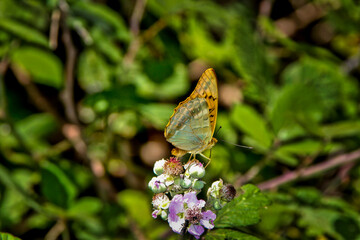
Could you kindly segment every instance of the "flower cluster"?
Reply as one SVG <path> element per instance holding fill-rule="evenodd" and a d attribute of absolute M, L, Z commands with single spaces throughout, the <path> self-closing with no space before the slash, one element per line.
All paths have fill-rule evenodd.
<path fill-rule="evenodd" d="M 224 185 L 222 180 L 217 181 L 212 184 L 207 193 L 208 201 L 200 200 L 197 199 L 197 194 L 203 189 L 205 182 L 201 180 L 205 175 L 205 169 L 202 163 L 197 160 L 190 160 L 187 164 L 183 165 L 179 159 L 172 157 L 168 160 L 163 159 L 155 162 L 153 171 L 157 176 L 151 179 L 148 186 L 155 194 L 152 201 L 153 209 L 152 216 L 156 219 L 159 215 L 163 220 L 167 221 L 174 232 L 181 234 L 188 232 L 198 239 L 204 233 L 205 229 L 212 229 L 214 226 L 214 221 L 216 217 L 215 211 L 221 209 L 225 204 L 233 199 L 236 193 L 235 189 L 230 185 Z"/>

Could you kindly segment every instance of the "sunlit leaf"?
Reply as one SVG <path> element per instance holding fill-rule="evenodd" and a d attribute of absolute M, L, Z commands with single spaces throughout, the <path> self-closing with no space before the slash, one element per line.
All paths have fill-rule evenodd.
<path fill-rule="evenodd" d="M 32 78 L 34 82 L 57 88 L 61 88 L 63 85 L 63 73 L 62 64 L 58 58 L 55 55 L 41 49 L 32 47 L 23 47 L 18 49 L 13 53 L 12 58 L 12 63 L 18 67 L 29 73 Z"/>
<path fill-rule="evenodd" d="M 4 233 L 0 232 L 0 240 L 21 240 L 21 239 L 12 235 L 8 233 Z"/>
<path fill-rule="evenodd" d="M 231 115 L 231 119 L 234 124 L 242 131 L 247 134 L 256 141 L 264 147 L 269 148 L 272 142 L 272 135 L 267 126 L 263 118 L 253 109 L 249 106 L 245 105 L 236 105 L 233 110 Z"/>
<path fill-rule="evenodd" d="M 137 223 L 140 226 L 146 226 L 152 219 L 151 215 L 149 201 L 152 200 L 148 198 L 143 192 L 129 189 L 130 190 L 124 190 L 118 194 L 118 201 L 119 203 L 126 211 Z"/>
<path fill-rule="evenodd" d="M 174 105 L 166 104 L 157 104 L 153 103 L 155 104 L 148 104 L 139 106 L 139 110 L 140 112 L 143 116 L 145 121 L 149 121 L 154 127 L 160 130 L 163 130 L 168 122 L 170 117 L 173 112 L 175 107 Z"/>

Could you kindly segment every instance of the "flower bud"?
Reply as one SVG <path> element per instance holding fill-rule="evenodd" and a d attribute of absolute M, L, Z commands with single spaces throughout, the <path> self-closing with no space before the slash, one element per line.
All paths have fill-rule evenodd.
<path fill-rule="evenodd" d="M 221 203 L 219 202 L 221 201 L 215 201 L 213 207 L 214 205 L 214 209 L 216 210 L 220 210 L 222 207 Z"/>
<path fill-rule="evenodd" d="M 163 181 L 163 177 L 162 179 L 159 175 L 159 177 L 153 177 L 149 183 L 148 186 L 154 193 L 158 193 L 165 192 L 167 188 L 166 187 Z"/>
<path fill-rule="evenodd" d="M 236 194 L 236 190 L 233 185 L 229 184 L 227 184 L 223 186 L 220 191 L 220 195 L 221 199 L 227 202 L 230 202 L 233 198 L 234 200 L 234 198 Z"/>
<path fill-rule="evenodd" d="M 164 165 L 166 162 L 166 160 L 165 159 L 161 159 L 161 160 L 156 161 L 154 165 L 153 172 L 157 175 L 161 175 L 164 171 Z"/>
<path fill-rule="evenodd" d="M 161 217 L 163 220 L 167 220 L 168 216 L 168 213 L 165 211 L 161 211 Z"/>
<path fill-rule="evenodd" d="M 187 188 L 191 187 L 192 183 L 192 182 L 189 178 L 186 178 L 182 179 L 180 183 L 181 187 L 187 189 Z"/>
<path fill-rule="evenodd" d="M 207 194 L 208 198 L 210 197 L 218 199 L 219 197 L 220 199 L 220 191 L 223 186 L 223 181 L 221 178 L 220 180 L 213 182 L 211 186 L 208 190 Z"/>
<path fill-rule="evenodd" d="M 194 180 L 192 185 L 193 189 L 197 190 L 201 190 L 204 186 L 204 182 L 200 180 L 196 179 Z"/>
<path fill-rule="evenodd" d="M 201 163 L 199 162 L 200 163 L 193 164 L 190 166 L 188 171 L 189 171 L 190 176 L 194 178 L 199 179 L 203 177 L 204 177 L 205 173 L 205 169 Z"/>

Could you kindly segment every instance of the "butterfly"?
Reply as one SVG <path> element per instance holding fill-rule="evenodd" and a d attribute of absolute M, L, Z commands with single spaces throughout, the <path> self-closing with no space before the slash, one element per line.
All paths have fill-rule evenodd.
<path fill-rule="evenodd" d="M 195 157 L 197 153 L 210 160 L 210 159 L 203 155 L 202 152 L 213 147 L 217 141 L 213 136 L 216 124 L 218 105 L 218 95 L 217 80 L 215 72 L 212 68 L 208 68 L 201 76 L 194 90 L 188 98 L 180 103 L 174 110 L 174 112 L 171 116 L 169 121 L 165 128 L 164 134 L 167 141 L 171 143 L 176 147 L 171 152 L 175 157 L 180 157 L 188 153 Z"/>

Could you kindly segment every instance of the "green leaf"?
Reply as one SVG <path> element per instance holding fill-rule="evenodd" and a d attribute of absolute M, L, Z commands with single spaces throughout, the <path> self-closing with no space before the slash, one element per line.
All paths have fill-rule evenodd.
<path fill-rule="evenodd" d="M 234 44 L 232 49 L 233 58 L 231 62 L 238 73 L 242 75 L 248 85 L 244 90 L 244 94 L 250 98 L 263 102 L 267 101 L 271 84 L 273 79 L 273 73 L 266 57 L 266 52 L 263 44 L 252 25 L 253 17 L 245 7 L 237 7 L 238 13 L 237 17 L 232 20 L 233 30 L 233 38 Z"/>
<path fill-rule="evenodd" d="M 71 206 L 67 211 L 67 215 L 70 217 L 78 217 L 82 218 L 85 216 L 92 215 L 97 213 L 101 210 L 102 206 L 100 199 L 93 197 L 83 197 L 71 205 Z"/>
<path fill-rule="evenodd" d="M 189 88 L 189 84 L 187 75 L 187 70 L 184 64 L 176 64 L 174 67 L 173 74 L 160 83 L 156 83 L 156 79 L 151 79 L 147 76 L 140 72 L 139 71 L 133 72 L 133 76 L 131 76 L 134 81 L 136 85 L 138 94 L 141 96 L 154 99 L 173 99 L 182 95 L 187 92 Z"/>
<path fill-rule="evenodd" d="M 48 47 L 48 42 L 47 37 L 46 37 L 40 32 L 33 28 L 27 26 L 17 21 L 6 18 L 0 17 L 0 29 L 1 29 L 10 33 L 26 41 L 33 43 L 38 44 L 45 47 Z"/>
<path fill-rule="evenodd" d="M 56 165 L 50 162 L 44 161 L 41 167 L 41 178 L 42 176 L 41 185 L 41 190 L 43 195 L 51 202 L 63 208 L 67 208 L 72 202 L 77 194 L 77 190 L 75 186 L 63 171 Z"/>
<path fill-rule="evenodd" d="M 317 153 L 322 150 L 323 145 L 321 142 L 312 140 L 306 140 L 304 141 L 298 142 L 285 145 L 281 146 L 276 150 L 274 154 L 277 160 L 281 162 L 290 166 L 296 166 L 298 163 L 298 159 L 297 161 L 296 156 L 302 156 L 313 155 Z"/>
<path fill-rule="evenodd" d="M 143 227 L 147 225 L 152 220 L 149 202 L 150 202 L 151 198 L 150 200 L 147 195 L 143 192 L 134 190 L 124 190 L 118 194 L 118 202 L 134 220 L 138 223 L 140 227 Z"/>
<path fill-rule="evenodd" d="M 298 221 L 298 225 L 301 227 L 306 228 L 306 235 L 313 237 L 320 236 L 326 234 L 340 240 L 343 239 L 340 234 L 336 232 L 336 230 L 333 226 L 335 225 L 337 220 L 341 218 L 341 214 L 333 210 L 329 209 L 318 209 L 306 207 L 302 207 L 301 211 L 299 211 L 301 217 Z"/>
<path fill-rule="evenodd" d="M 63 85 L 63 72 L 61 61 L 54 55 L 47 51 L 42 50 L 38 48 L 30 47 L 23 47 L 16 50 L 13 54 L 11 58 L 13 64 L 25 71 L 32 77 L 34 82 L 57 88 L 61 88 Z"/>
<path fill-rule="evenodd" d="M 21 240 L 21 239 L 12 235 L 8 233 L 4 233 L 0 232 L 0 240 Z"/>
<path fill-rule="evenodd" d="M 213 229 L 215 230 L 211 230 L 205 237 L 206 240 L 216 240 L 220 239 L 233 240 L 259 240 L 259 238 L 257 238 L 251 235 L 238 231 L 230 229 Z"/>
<path fill-rule="evenodd" d="M 236 105 L 232 111 L 231 115 L 231 119 L 234 124 L 241 130 L 247 134 L 258 143 L 262 146 L 267 149 L 271 147 L 273 137 L 271 133 L 268 129 L 265 121 L 254 109 L 247 105 Z"/>
<path fill-rule="evenodd" d="M 321 102 L 317 93 L 314 88 L 310 88 L 302 83 L 293 83 L 282 88 L 279 94 L 274 101 L 270 106 L 270 119 L 275 133 L 278 133 L 281 129 L 286 128 L 292 128 L 297 125 L 305 126 L 308 131 L 312 131 L 316 132 L 317 123 L 321 119 L 323 103 Z"/>
<path fill-rule="evenodd" d="M 111 70 L 107 63 L 104 60 L 101 55 L 93 50 L 89 49 L 81 53 L 79 59 L 78 72 L 78 76 L 79 84 L 86 92 L 91 93 L 101 92 L 102 91 L 110 88 L 112 84 L 111 83 Z"/>
<path fill-rule="evenodd" d="M 87 19 L 97 25 L 98 25 L 108 33 L 115 34 L 115 36 L 121 40 L 125 40 L 126 41 L 130 39 L 129 32 L 123 19 L 119 14 L 110 8 L 104 5 L 91 2 L 76 1 L 74 5 L 73 3 L 72 9 L 74 12 L 82 16 L 83 19 Z"/>
<path fill-rule="evenodd" d="M 31 141 L 30 140 L 42 138 L 47 136 L 55 131 L 57 127 L 57 123 L 55 118 L 50 114 L 46 113 L 40 113 L 38 114 L 33 114 L 28 117 L 21 120 L 16 123 L 16 128 L 20 135 L 27 140 Z"/>
<path fill-rule="evenodd" d="M 343 122 L 338 122 L 331 124 L 326 125 L 321 127 L 321 131 L 324 137 L 330 139 L 338 137 L 358 136 L 360 133 L 360 121 L 341 121 Z"/>
<path fill-rule="evenodd" d="M 139 106 L 139 110 L 145 120 L 150 122 L 153 126 L 159 130 L 163 130 L 168 122 L 170 117 L 174 110 L 175 106 L 170 104 L 152 103 L 154 104 L 148 104 Z"/>
<path fill-rule="evenodd" d="M 241 195 L 229 203 L 222 209 L 217 213 L 217 217 L 214 223 L 215 223 L 216 228 L 240 228 L 246 226 L 255 224 L 260 221 L 260 210 L 263 209 L 271 203 L 266 196 L 255 186 L 250 184 L 246 184 L 240 189 L 244 192 Z"/>

